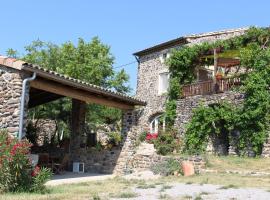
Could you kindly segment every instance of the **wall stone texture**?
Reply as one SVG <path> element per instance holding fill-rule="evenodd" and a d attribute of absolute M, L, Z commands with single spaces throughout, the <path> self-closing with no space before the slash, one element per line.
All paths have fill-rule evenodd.
<path fill-rule="evenodd" d="M 25 74 L 23 74 L 17 70 L 0 65 L 0 129 L 6 129 L 11 135 L 16 136 L 17 136 L 19 129 L 19 125 L 20 105 L 20 100 L 22 92 L 22 84 L 24 77 L 25 79 Z M 28 101 L 29 97 L 28 95 L 26 99 Z M 25 125 L 26 123 L 26 118 L 25 120 Z"/>
<path fill-rule="evenodd" d="M 147 149 L 153 149 L 153 144 L 142 143 L 138 148 L 134 156 L 134 158 L 132 163 L 132 167 L 133 171 L 138 172 L 147 170 L 151 170 L 152 167 L 157 165 L 158 164 L 168 160 L 172 158 L 178 161 L 179 161 L 180 165 L 183 161 L 188 161 L 192 163 L 194 167 L 196 173 L 201 173 L 201 172 L 205 167 L 205 160 L 200 156 L 176 156 L 178 155 L 170 156 L 166 156 L 158 155 L 154 150 L 150 151 Z"/>

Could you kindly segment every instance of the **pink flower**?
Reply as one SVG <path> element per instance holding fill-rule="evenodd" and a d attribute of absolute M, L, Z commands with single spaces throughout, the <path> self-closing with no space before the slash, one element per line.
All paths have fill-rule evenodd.
<path fill-rule="evenodd" d="M 32 177 L 34 177 L 38 175 L 40 171 L 40 167 L 37 165 L 34 169 L 31 174 Z"/>

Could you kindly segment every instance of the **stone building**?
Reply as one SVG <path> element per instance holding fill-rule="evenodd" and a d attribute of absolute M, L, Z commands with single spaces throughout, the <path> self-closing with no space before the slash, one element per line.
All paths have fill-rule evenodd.
<path fill-rule="evenodd" d="M 135 53 L 134 54 L 139 64 L 138 65 L 137 88 L 136 97 L 141 99 L 148 104 L 141 110 L 139 122 L 140 126 L 152 132 L 157 132 L 159 128 L 166 126 L 166 122 L 160 122 L 159 117 L 165 110 L 165 105 L 167 98 L 167 92 L 169 85 L 169 70 L 165 63 L 166 59 L 169 58 L 172 50 L 180 48 L 184 45 L 190 45 L 199 44 L 205 42 L 213 42 L 219 40 L 223 40 L 244 34 L 247 28 L 238 28 L 240 29 L 235 29 L 213 32 L 183 36 L 176 39 L 165 42 L 143 50 Z M 197 72 L 197 81 L 200 82 L 211 80 L 213 76 L 213 66 L 206 68 L 198 66 Z M 178 117 L 189 114 L 187 112 L 181 113 L 186 106 L 181 105 L 181 99 L 178 103 L 177 113 Z M 177 119 L 176 127 L 181 127 L 183 122 L 184 124 L 186 119 Z M 190 96 L 197 96 L 197 94 L 193 94 Z M 220 94 L 218 98 L 223 98 Z M 188 97 L 192 99 L 193 97 Z M 194 97 L 198 99 L 199 97 Z"/>

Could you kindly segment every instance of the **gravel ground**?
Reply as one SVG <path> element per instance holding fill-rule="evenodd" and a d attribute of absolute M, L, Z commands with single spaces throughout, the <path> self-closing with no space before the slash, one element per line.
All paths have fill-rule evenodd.
<path fill-rule="evenodd" d="M 256 200 L 266 200 L 270 199 L 270 192 L 262 189 L 248 188 L 228 188 L 216 185 L 207 184 L 201 185 L 197 184 L 171 183 L 168 185 L 158 185 L 154 188 L 142 189 L 137 188 L 133 188 L 134 193 L 138 194 L 138 196 L 134 198 L 126 198 L 129 200 L 146 200 L 167 199 L 171 199 L 175 200 L 179 199 L 192 199 L 227 200 L 245 200 L 249 199 Z M 120 198 L 123 200 L 124 198 Z"/>

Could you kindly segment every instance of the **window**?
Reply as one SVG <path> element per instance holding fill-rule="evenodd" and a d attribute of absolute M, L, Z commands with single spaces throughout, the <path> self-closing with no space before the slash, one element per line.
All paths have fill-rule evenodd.
<path fill-rule="evenodd" d="M 161 130 L 165 130 L 165 121 L 161 116 L 163 115 L 159 115 L 155 117 L 154 117 L 152 121 L 150 123 L 150 132 L 151 134 L 158 133 L 160 129 Z"/>
<path fill-rule="evenodd" d="M 169 72 L 163 72 L 159 74 L 159 83 L 158 90 L 158 94 L 160 94 L 160 95 L 167 92 L 169 85 Z"/>
<path fill-rule="evenodd" d="M 160 60 L 162 64 L 166 62 L 165 61 L 170 57 L 170 54 L 168 53 L 162 53 L 159 58 L 160 58 Z"/>

